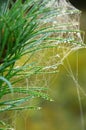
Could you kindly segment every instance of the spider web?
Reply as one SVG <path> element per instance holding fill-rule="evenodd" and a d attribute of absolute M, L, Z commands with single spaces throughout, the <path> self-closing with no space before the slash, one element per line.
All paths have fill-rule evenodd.
<path fill-rule="evenodd" d="M 80 35 L 80 33 L 81 32 L 75 31 L 79 29 L 79 13 L 77 13 L 77 10 L 73 10 L 73 12 L 71 12 L 72 7 L 70 6 L 66 6 L 66 4 L 62 4 L 63 2 L 63 0 L 60 4 L 60 6 L 64 6 L 63 10 L 60 11 L 62 11 L 61 14 L 53 19 L 53 26 L 55 26 L 55 28 L 64 30 L 68 29 L 69 30 L 76 30 L 72 32 L 65 32 L 65 31 L 59 34 L 59 35 L 55 33 L 55 37 L 59 37 L 59 40 L 52 42 L 53 47 L 50 49 L 51 48 L 46 48 L 46 49 L 42 51 L 37 54 L 36 53 L 35 59 L 38 59 L 38 63 L 40 66 L 40 64 L 44 66 L 44 70 L 48 71 L 52 71 L 53 73 L 54 74 L 47 73 L 49 74 L 42 74 L 34 76 L 35 77 L 31 79 L 33 80 L 26 79 L 27 88 L 29 89 L 29 84 L 34 87 L 35 86 L 39 86 L 40 88 L 40 85 L 44 87 L 48 87 L 49 89 L 48 93 L 52 93 L 51 94 L 54 98 L 53 94 L 56 95 L 54 90 L 52 90 L 53 88 L 51 87 L 55 81 L 55 80 L 57 77 L 57 70 L 59 71 L 60 66 L 64 66 L 68 75 L 72 80 L 74 82 L 77 94 L 79 106 L 80 111 L 81 125 L 81 129 L 84 130 L 85 130 L 85 123 L 84 118 L 83 107 L 81 97 L 81 91 L 85 97 L 85 95 L 86 95 L 82 87 L 80 86 L 78 78 L 78 50 L 82 47 L 81 45 L 77 45 L 78 42 L 83 44 L 82 41 L 82 39 Z M 70 64 L 69 60 L 67 57 L 73 52 L 74 52 L 77 51 L 76 60 L 76 70 L 75 74 L 73 73 L 72 68 Z M 30 114 L 28 111 L 27 117 L 25 113 L 23 114 L 22 115 L 20 111 L 20 113 L 21 117 L 25 123 L 24 122 L 25 127 L 23 129 L 27 130 L 27 119 Z M 36 128 L 36 126 L 32 127 L 33 126 L 29 126 L 28 130 L 29 129 L 33 130 L 32 129 Z M 43 101 L 39 101 L 38 104 L 38 105 L 43 104 Z M 64 61 L 66 61 L 66 65 L 65 66 Z M 17 111 L 15 115 L 16 117 L 17 115 Z M 34 115 L 32 113 L 32 115 L 34 119 Z M 34 126 L 34 121 L 32 121 L 33 123 Z M 52 80 L 54 77 L 54 81 Z M 54 6 L 54 1 L 53 4 Z M 70 7 L 70 12 L 69 10 Z M 62 39 L 64 38 L 65 40 Z M 39 56 L 39 60 L 38 58 Z"/>

